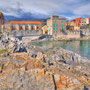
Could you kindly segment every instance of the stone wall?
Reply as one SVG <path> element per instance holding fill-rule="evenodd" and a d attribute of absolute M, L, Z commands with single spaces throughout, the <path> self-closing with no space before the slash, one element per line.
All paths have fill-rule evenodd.
<path fill-rule="evenodd" d="M 8 31 L 6 32 L 10 35 L 19 36 L 27 36 L 32 35 L 33 36 L 37 36 L 41 35 L 41 30 L 34 31 L 36 30 L 31 31 L 27 30 L 29 31 L 24 31 L 20 30 L 22 31 L 18 31 L 14 30 L 16 31 Z"/>
<path fill-rule="evenodd" d="M 80 32 L 78 31 L 67 31 L 65 35 L 63 32 L 59 33 L 59 35 L 57 35 L 57 37 L 54 36 L 54 38 L 58 38 L 62 39 L 61 38 L 65 39 L 63 38 L 68 39 L 72 38 L 75 39 L 73 38 L 77 39 L 80 38 Z"/>

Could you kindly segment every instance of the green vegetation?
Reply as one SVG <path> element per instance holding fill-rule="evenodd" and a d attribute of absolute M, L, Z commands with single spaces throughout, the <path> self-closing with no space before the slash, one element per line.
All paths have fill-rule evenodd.
<path fill-rule="evenodd" d="M 9 52 L 8 51 L 7 49 L 0 49 L 0 54 L 4 54 Z"/>

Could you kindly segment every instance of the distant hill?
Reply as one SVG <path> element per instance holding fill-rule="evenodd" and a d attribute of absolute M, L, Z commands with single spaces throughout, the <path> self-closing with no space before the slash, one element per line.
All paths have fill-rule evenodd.
<path fill-rule="evenodd" d="M 5 22 L 9 22 L 13 20 L 16 21 L 14 20 L 18 21 L 16 20 L 21 21 L 39 21 L 43 19 L 47 19 L 48 17 L 48 16 L 40 14 L 27 13 L 20 13 L 20 15 L 18 17 L 7 15 L 8 16 L 4 15 L 5 21 Z"/>
<path fill-rule="evenodd" d="M 37 18 L 31 17 L 20 17 L 8 16 L 3 17 L 5 18 L 5 22 L 16 21 L 39 21 L 42 20 Z"/>
<path fill-rule="evenodd" d="M 36 15 L 37 14 L 27 13 L 22 13 L 22 15 L 21 13 L 19 17 L 17 17 L 8 15 L 6 16 L 7 15 L 4 16 L 5 20 L 6 23 L 12 21 L 39 21 L 43 19 L 44 20 L 49 19 L 51 17 L 49 16 L 48 16 L 40 14 Z M 68 19 L 67 17 L 67 21 L 70 21 Z M 59 17 L 64 18 L 62 16 Z"/>

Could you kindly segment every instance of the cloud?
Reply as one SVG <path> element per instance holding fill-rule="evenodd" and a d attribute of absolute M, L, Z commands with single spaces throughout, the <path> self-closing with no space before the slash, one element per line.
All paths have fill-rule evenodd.
<path fill-rule="evenodd" d="M 90 15 L 90 3 L 89 3 L 85 5 L 83 5 L 75 9 L 74 12 L 75 15 L 82 15 L 80 16 L 86 15 Z"/>
<path fill-rule="evenodd" d="M 90 15 L 90 10 L 89 12 L 90 5 L 90 1 L 88 0 L 3 0 L 1 1 L 0 2 L 0 12 L 1 10 L 4 14 L 5 15 L 10 15 L 18 17 L 21 17 L 25 12 L 25 14 L 30 13 L 33 15 L 37 16 L 37 19 L 39 16 L 39 18 L 43 16 L 46 17 L 51 15 L 54 14 L 62 15 L 68 17 L 69 19 L 77 16 Z"/>

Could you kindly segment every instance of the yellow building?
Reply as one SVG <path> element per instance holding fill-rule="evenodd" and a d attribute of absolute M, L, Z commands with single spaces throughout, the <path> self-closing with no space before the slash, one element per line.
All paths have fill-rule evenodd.
<path fill-rule="evenodd" d="M 76 31 L 80 31 L 80 27 L 76 26 L 74 26 L 74 30 Z"/>
<path fill-rule="evenodd" d="M 48 18 L 47 23 L 48 35 L 52 35 L 53 33 L 52 34 L 53 30 L 52 28 L 53 28 L 52 24 L 52 20 L 50 18 L 49 20 Z"/>
<path fill-rule="evenodd" d="M 90 18 L 86 18 L 86 24 L 90 24 Z"/>
<path fill-rule="evenodd" d="M 47 25 L 46 25 L 42 27 L 42 33 L 43 35 L 47 33 Z"/>
<path fill-rule="evenodd" d="M 87 23 L 88 25 L 88 19 L 86 18 L 82 18 L 82 26 L 86 25 Z"/>

